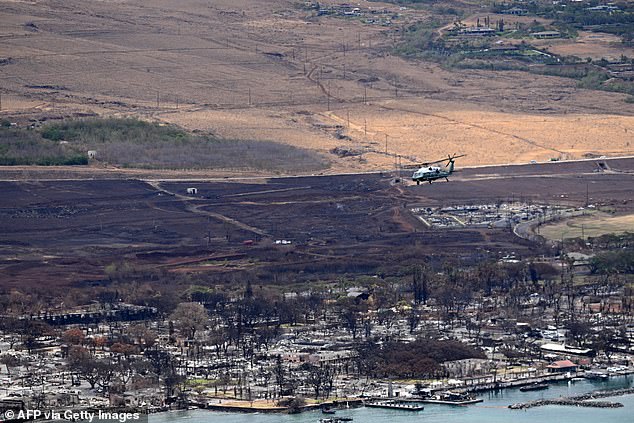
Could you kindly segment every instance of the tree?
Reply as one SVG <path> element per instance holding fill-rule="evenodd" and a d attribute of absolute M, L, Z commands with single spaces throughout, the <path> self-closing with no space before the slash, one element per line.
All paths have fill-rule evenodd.
<path fill-rule="evenodd" d="M 139 346 L 142 351 L 155 345 L 157 337 L 156 332 L 152 330 L 143 324 L 134 324 L 129 327 L 127 332 L 128 336 L 132 339 L 135 344 Z"/>
<path fill-rule="evenodd" d="M 389 330 L 397 319 L 397 314 L 391 309 L 382 309 L 378 311 L 377 316 L 378 323 L 385 326 Z"/>
<path fill-rule="evenodd" d="M 110 347 L 110 351 L 118 356 L 118 361 L 121 361 L 119 356 L 123 356 L 127 359 L 132 355 L 138 353 L 138 349 L 133 345 L 125 343 L 121 343 L 117 342 Z"/>
<path fill-rule="evenodd" d="M 102 359 L 96 361 L 95 365 L 97 377 L 97 384 L 103 389 L 104 393 L 108 391 L 114 375 L 116 368 L 116 364 L 111 361 L 107 359 Z"/>
<path fill-rule="evenodd" d="M 34 348 L 38 346 L 38 339 L 42 336 L 53 333 L 52 328 L 46 323 L 34 320 L 26 320 L 21 322 L 16 329 L 21 335 L 23 344 L 27 349 L 30 354 Z"/>
<path fill-rule="evenodd" d="M 363 312 L 367 311 L 367 305 L 364 303 L 360 303 L 353 299 L 349 298 L 345 298 L 339 302 L 340 314 L 342 322 L 349 331 L 355 340 L 359 329 L 359 320 Z"/>
<path fill-rule="evenodd" d="M 73 345 L 80 345 L 84 343 L 85 337 L 84 333 L 81 329 L 77 328 L 72 328 L 65 331 L 62 335 L 62 339 L 66 344 Z"/>
<path fill-rule="evenodd" d="M 320 398 L 320 393 L 325 392 L 325 397 L 328 397 L 333 388 L 335 370 L 332 366 L 325 364 L 316 365 L 305 363 L 299 369 L 308 372 L 306 383 L 312 387 L 315 394 L 315 399 Z"/>
<path fill-rule="evenodd" d="M 278 402 L 278 405 L 287 407 L 289 414 L 296 414 L 301 412 L 303 406 L 305 406 L 306 402 L 303 397 L 296 397 L 292 398 L 286 398 Z"/>
<path fill-rule="evenodd" d="M 613 351 L 620 346 L 627 347 L 629 344 L 626 328 L 624 327 L 618 331 L 613 329 L 605 328 L 597 334 L 594 340 L 594 347 L 598 350 L 603 351 L 610 364 Z"/>
<path fill-rule="evenodd" d="M 345 326 L 350 332 L 353 338 L 356 339 L 358 328 L 358 311 L 351 309 L 342 311 L 341 317 Z"/>
<path fill-rule="evenodd" d="M 152 350 L 146 350 L 145 355 L 148 359 L 153 369 L 154 373 L 162 378 L 165 391 L 165 398 L 170 401 L 175 394 L 175 387 L 184 381 L 184 377 L 179 374 L 177 370 L 177 360 L 166 351 Z"/>
<path fill-rule="evenodd" d="M 412 279 L 412 287 L 414 303 L 416 305 L 421 303 L 426 304 L 429 294 L 429 286 L 428 268 L 421 266 L 415 266 L 413 270 Z"/>
<path fill-rule="evenodd" d="M 568 334 L 572 340 L 574 340 L 577 345 L 580 346 L 582 345 L 591 333 L 592 326 L 589 323 L 580 321 L 572 321 L 567 324 Z"/>
<path fill-rule="evenodd" d="M 21 362 L 20 358 L 10 354 L 3 354 L 1 355 L 0 356 L 0 363 L 5 365 L 7 369 L 7 373 L 10 377 L 11 375 L 11 368 L 18 367 Z"/>
<path fill-rule="evenodd" d="M 274 369 L 273 367 L 273 372 L 276 379 L 276 382 L 279 388 L 280 392 L 282 392 L 286 383 L 286 370 L 283 365 L 282 359 L 280 355 L 277 354 Z"/>
<path fill-rule="evenodd" d="M 408 315 L 407 317 L 407 321 L 409 329 L 410 334 L 413 334 L 420 322 L 420 316 L 419 312 L 415 309 L 412 309 Z"/>
<path fill-rule="evenodd" d="M 207 310 L 199 303 L 188 302 L 188 303 L 180 303 L 170 317 L 170 320 L 174 322 L 176 328 L 180 330 L 189 339 L 194 339 L 196 332 L 197 332 L 205 327 L 209 320 Z"/>
<path fill-rule="evenodd" d="M 77 346 L 70 347 L 68 358 L 69 368 L 90 384 L 92 390 L 94 389 L 99 379 L 99 367 L 98 362 L 85 348 Z"/>
<path fill-rule="evenodd" d="M 308 374 L 306 379 L 306 383 L 311 386 L 315 394 L 315 399 L 318 399 L 321 392 L 326 379 L 324 370 L 322 367 L 307 363 L 305 363 L 300 366 L 300 370 L 306 371 Z"/>

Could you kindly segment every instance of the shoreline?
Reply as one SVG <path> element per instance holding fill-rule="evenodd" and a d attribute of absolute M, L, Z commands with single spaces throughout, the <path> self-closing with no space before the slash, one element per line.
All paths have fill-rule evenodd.
<path fill-rule="evenodd" d="M 529 401 L 522 403 L 508 404 L 508 409 L 526 409 L 549 405 L 577 405 L 600 408 L 614 408 L 613 404 L 623 405 L 616 402 L 590 402 L 595 399 L 617 397 L 629 395 L 634 395 L 634 385 L 626 388 L 592 390 L 586 393 L 567 397 L 558 397 L 550 399 L 542 399 Z M 214 404 L 195 402 L 190 403 L 198 409 L 216 412 L 224 412 L 248 414 L 258 413 L 273 414 L 288 414 L 289 407 L 272 406 L 265 408 L 250 406 L 246 400 L 244 405 Z M 356 408 L 367 407 L 366 400 L 375 400 L 379 398 L 356 399 L 324 401 L 318 404 L 309 404 L 301 407 L 299 413 L 314 411 L 318 411 L 323 408 L 338 409 Z M 478 390 L 479 393 L 492 392 L 508 389 L 514 389 L 526 385 L 524 383 L 500 387 Z M 166 411 L 172 412 L 177 411 L 188 411 L 185 409 L 179 410 L 170 410 L 158 411 L 157 414 Z M 480 399 L 471 403 L 480 403 L 486 400 Z M 432 404 L 451 405 L 455 404 L 449 404 L 431 402 Z M 552 382 L 560 382 L 567 379 L 559 379 Z M 620 375 L 617 377 L 626 377 L 629 375 Z M 387 398 L 380 398 L 386 401 Z M 408 399 L 400 398 L 406 401 Z"/>

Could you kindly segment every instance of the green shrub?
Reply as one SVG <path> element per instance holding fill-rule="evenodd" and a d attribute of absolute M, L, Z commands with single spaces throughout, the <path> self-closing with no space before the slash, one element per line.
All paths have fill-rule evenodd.
<path fill-rule="evenodd" d="M 0 134 L 0 165 L 88 165 L 87 150 L 97 150 L 99 160 L 125 167 L 138 168 L 201 169 L 257 169 L 275 171 L 313 171 L 326 168 L 328 164 L 325 158 L 314 152 L 286 145 L 268 141 L 227 140 L 206 136 L 193 135 L 176 126 L 142 121 L 136 119 L 93 118 L 50 123 L 38 131 L 19 129 L 5 129 Z"/>

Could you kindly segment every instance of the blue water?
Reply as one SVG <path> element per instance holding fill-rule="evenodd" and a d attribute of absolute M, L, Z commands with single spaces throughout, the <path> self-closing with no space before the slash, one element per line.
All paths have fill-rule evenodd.
<path fill-rule="evenodd" d="M 634 376 L 613 378 L 608 381 L 581 381 L 573 383 L 564 382 L 551 385 L 550 389 L 544 391 L 522 392 L 517 389 L 511 389 L 479 395 L 485 402 L 462 407 L 425 404 L 425 410 L 418 412 L 364 408 L 337 410 L 336 417 L 354 417 L 354 423 L 401 423 L 418 421 L 428 423 L 542 423 L 550 422 L 559 423 L 634 423 L 634 395 L 630 395 L 603 399 L 623 403 L 624 407 L 616 409 L 599 409 L 580 407 L 548 406 L 522 410 L 511 410 L 507 408 L 510 404 L 544 398 L 555 398 L 561 396 L 570 396 L 600 389 L 614 389 L 634 386 Z M 318 412 L 309 412 L 296 415 L 276 414 L 248 414 L 215 412 L 203 410 L 161 413 L 150 416 L 150 423 L 166 423 L 170 422 L 195 423 L 314 423 L 325 416 Z"/>

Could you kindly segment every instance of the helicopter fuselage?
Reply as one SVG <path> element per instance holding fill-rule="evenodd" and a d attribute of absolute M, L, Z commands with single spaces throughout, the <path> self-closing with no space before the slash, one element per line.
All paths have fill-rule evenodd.
<path fill-rule="evenodd" d="M 412 180 L 418 183 L 427 181 L 430 183 L 435 180 L 443 178 L 448 180 L 448 176 L 452 174 L 454 167 L 452 160 L 449 167 L 445 169 L 435 166 L 424 166 L 415 171 L 412 176 Z"/>

